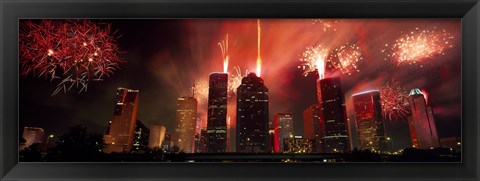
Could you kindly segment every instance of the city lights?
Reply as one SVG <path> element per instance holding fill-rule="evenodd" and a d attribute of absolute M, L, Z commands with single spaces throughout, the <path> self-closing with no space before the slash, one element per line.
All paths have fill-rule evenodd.
<path fill-rule="evenodd" d="M 307 19 L 183 20 L 90 20 L 21 20 L 19 41 L 20 99 L 20 119 L 23 125 L 38 125 L 41 127 L 25 127 L 23 135 L 26 143 L 18 143 L 22 162 L 31 145 L 41 142 L 42 161 L 64 161 L 72 140 L 68 135 L 82 134 L 87 126 L 100 133 L 86 134 L 92 137 L 78 142 L 95 153 L 84 152 L 89 158 L 112 161 L 191 162 L 345 162 L 404 162 L 408 161 L 457 162 L 461 157 L 461 76 L 460 21 L 439 19 L 414 21 L 381 19 Z M 64 129 L 74 123 L 86 124 L 85 129 Z M 56 84 L 51 91 L 39 77 Z M 92 82 L 103 80 L 99 85 Z M 67 92 L 77 89 L 76 94 Z M 123 36 L 120 40 L 116 31 Z"/>

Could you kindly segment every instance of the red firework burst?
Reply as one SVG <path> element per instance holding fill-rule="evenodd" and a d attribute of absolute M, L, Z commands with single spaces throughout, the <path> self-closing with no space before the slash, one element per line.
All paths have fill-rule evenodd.
<path fill-rule="evenodd" d="M 110 32 L 110 24 L 105 24 L 95 23 L 88 20 L 41 20 L 40 22 L 26 21 L 20 23 L 20 34 L 19 38 L 20 52 L 20 75 L 23 76 L 33 75 L 35 77 L 42 77 L 61 80 L 52 96 L 62 90 L 66 91 L 75 86 L 81 88 L 79 92 L 86 90 L 89 81 L 97 81 L 112 75 L 119 66 L 120 63 L 125 62 L 119 56 L 120 52 L 116 42 L 116 38 Z"/>
<path fill-rule="evenodd" d="M 353 44 L 348 44 L 341 46 L 338 48 L 334 50 L 333 57 L 329 59 L 329 60 L 335 68 L 339 70 L 344 74 L 351 75 L 353 71 L 354 72 L 359 72 L 358 66 L 357 63 L 363 59 L 361 53 L 360 49 L 357 45 Z"/>
<path fill-rule="evenodd" d="M 385 117 L 387 117 L 391 120 L 398 120 L 398 118 L 403 117 L 403 118 L 407 116 L 410 112 L 408 108 L 409 104 L 408 99 L 408 95 L 407 91 L 400 86 L 399 82 L 397 82 L 391 81 L 393 82 L 388 82 L 382 86 L 380 90 L 381 98 L 382 109 Z"/>
<path fill-rule="evenodd" d="M 439 55 L 444 55 L 446 50 L 453 47 L 451 41 L 455 38 L 444 29 L 440 31 L 435 28 L 434 26 L 433 30 L 421 29 L 417 27 L 413 30 L 409 32 L 402 32 L 402 36 L 398 38 L 395 42 L 392 47 L 392 53 L 386 56 L 391 58 L 397 65 L 406 64 L 415 64 L 423 61 L 430 60 L 435 57 Z M 388 47 L 388 44 L 385 45 Z M 383 52 L 386 50 L 382 50 Z"/>

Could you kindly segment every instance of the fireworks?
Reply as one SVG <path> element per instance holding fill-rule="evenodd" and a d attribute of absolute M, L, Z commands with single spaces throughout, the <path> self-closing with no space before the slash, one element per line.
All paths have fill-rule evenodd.
<path fill-rule="evenodd" d="M 428 95 L 429 95 L 427 91 L 422 89 L 421 91 L 423 96 L 424 96 L 424 98 L 427 105 L 428 103 Z"/>
<path fill-rule="evenodd" d="M 241 72 L 240 68 L 237 66 L 233 68 L 235 69 L 233 70 L 236 72 L 229 75 L 228 88 L 228 92 L 232 93 L 236 93 L 236 89 L 241 85 L 242 78 L 244 77 Z"/>
<path fill-rule="evenodd" d="M 256 73 L 259 78 L 261 74 L 261 61 L 260 50 L 261 36 L 261 32 L 260 21 L 261 20 L 257 19 L 257 54 L 256 69 Z"/>
<path fill-rule="evenodd" d="M 338 20 L 334 20 L 320 19 L 313 19 L 313 24 L 317 24 L 320 25 L 324 32 L 329 31 L 327 30 L 331 30 L 336 31 L 336 28 L 333 26 L 336 25 L 338 22 Z"/>
<path fill-rule="evenodd" d="M 357 72 L 361 71 L 359 70 L 357 65 L 358 61 L 362 60 L 363 59 L 361 53 L 360 48 L 354 44 L 347 44 L 345 45 L 340 47 L 336 49 L 335 50 L 333 54 L 333 58 L 329 60 L 333 65 L 336 69 L 340 70 L 342 73 L 346 74 L 351 75 L 352 72 Z"/>
<path fill-rule="evenodd" d="M 410 111 L 408 108 L 409 104 L 408 99 L 408 94 L 406 90 L 402 88 L 398 82 L 394 82 L 392 81 L 391 83 L 387 82 L 388 83 L 384 84 L 380 90 L 381 98 L 382 109 L 384 114 L 384 116 L 388 117 L 391 120 L 396 120 L 401 117 L 405 117 Z"/>
<path fill-rule="evenodd" d="M 326 58 L 328 54 L 328 51 L 320 45 L 319 45 L 311 47 L 307 47 L 304 53 L 303 52 L 302 65 L 300 66 L 304 71 L 303 75 L 307 76 L 309 72 L 310 73 L 313 72 L 318 71 L 319 76 L 319 80 L 324 78 L 325 70 L 325 64 Z"/>
<path fill-rule="evenodd" d="M 20 52 L 20 75 L 25 76 L 32 75 L 36 77 L 42 77 L 61 80 L 56 89 L 52 95 L 56 94 L 62 90 L 67 91 L 74 87 L 80 88 L 79 92 L 86 91 L 89 81 L 97 81 L 109 76 L 113 75 L 114 70 L 118 69 L 120 63 L 125 62 L 118 56 L 120 52 L 116 42 L 116 38 L 110 34 L 110 24 L 104 24 L 96 23 L 86 20 L 43 20 L 37 23 L 30 21 L 25 21 L 20 24 L 19 46 Z"/>
<path fill-rule="evenodd" d="M 222 52 L 223 63 L 224 67 L 224 73 L 227 73 L 228 69 L 229 57 L 228 52 L 229 54 L 228 49 L 228 33 L 226 36 L 226 40 L 218 43 L 219 46 Z"/>
<path fill-rule="evenodd" d="M 196 81 L 194 85 L 195 97 L 199 103 L 199 104 L 203 104 L 207 102 L 209 91 L 209 85 L 208 81 L 200 80 L 202 81 Z"/>
<path fill-rule="evenodd" d="M 391 49 L 393 53 L 387 55 L 398 65 L 407 63 L 412 64 L 423 61 L 428 60 L 438 55 L 444 55 L 444 51 L 449 48 L 453 47 L 451 42 L 453 38 L 446 30 L 439 31 L 434 28 L 434 30 L 421 30 L 417 27 L 415 30 L 408 32 L 404 33 L 400 38 L 396 40 Z M 388 47 L 388 43 L 384 46 Z"/>

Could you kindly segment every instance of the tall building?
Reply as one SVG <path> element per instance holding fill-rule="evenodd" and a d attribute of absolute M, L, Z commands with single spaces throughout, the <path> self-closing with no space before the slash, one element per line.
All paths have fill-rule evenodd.
<path fill-rule="evenodd" d="M 152 124 L 150 127 L 149 144 L 149 148 L 152 149 L 157 148 L 161 150 L 164 139 L 165 139 L 166 127 L 160 124 Z"/>
<path fill-rule="evenodd" d="M 195 140 L 196 138 L 195 147 L 195 152 L 198 153 L 202 153 L 206 152 L 207 146 L 207 130 L 202 128 L 200 134 L 197 134 Z"/>
<path fill-rule="evenodd" d="M 315 144 L 315 140 L 306 138 L 304 138 L 301 136 L 295 136 L 292 138 L 285 138 L 283 141 L 284 148 L 283 152 L 288 153 L 310 153 L 314 152 Z"/>
<path fill-rule="evenodd" d="M 268 129 L 269 119 L 268 88 L 265 86 L 262 78 L 257 77 L 255 73 L 251 73 L 242 79 L 242 83 L 237 89 L 237 114 L 236 127 L 237 133 L 236 148 L 237 152 L 250 152 L 248 153 L 268 152 L 267 143 L 268 145 Z"/>
<path fill-rule="evenodd" d="M 147 151 L 148 150 L 149 142 L 150 130 L 139 120 L 137 120 L 135 128 L 134 139 L 132 146 L 132 152 L 135 153 L 143 153 Z"/>
<path fill-rule="evenodd" d="M 322 141 L 322 139 L 324 135 L 324 123 L 322 119 L 321 121 L 321 112 L 320 108 L 318 104 L 313 104 L 315 105 L 312 105 L 303 112 L 304 134 L 304 138 L 306 138 L 314 141 L 315 142 L 315 146 L 312 151 L 313 152 L 323 152 Z"/>
<path fill-rule="evenodd" d="M 107 128 L 106 134 L 104 136 L 105 145 L 104 152 L 110 153 L 113 152 L 131 152 L 134 139 L 137 117 L 139 101 L 139 90 L 134 90 L 123 88 L 117 88 L 116 97 L 116 103 L 113 116 Z"/>
<path fill-rule="evenodd" d="M 182 97 L 177 99 L 176 127 L 175 132 L 175 145 L 179 147 L 180 151 L 183 151 L 187 153 L 194 153 L 195 137 L 195 133 L 197 117 L 197 100 L 193 97 Z"/>
<path fill-rule="evenodd" d="M 222 152 L 226 152 L 227 148 L 227 112 L 227 94 L 228 78 L 228 74 L 224 73 L 211 73 L 209 77 L 209 92 L 208 99 L 207 132 L 208 136 L 207 140 L 207 152 L 215 153 Z"/>
<path fill-rule="evenodd" d="M 346 152 L 350 150 L 346 118 L 346 111 L 344 101 L 344 95 L 341 86 L 340 77 L 332 77 L 328 78 L 321 79 L 317 81 L 317 93 L 320 107 L 322 115 L 321 120 L 324 120 L 324 128 L 325 134 L 323 138 L 323 142 L 324 152 L 328 153 L 341 152 Z"/>
<path fill-rule="evenodd" d="M 165 133 L 165 136 L 161 146 L 162 150 L 165 150 L 169 152 L 171 151 L 173 146 L 174 146 L 173 143 L 173 135 L 170 133 Z"/>
<path fill-rule="evenodd" d="M 268 146 L 267 148 L 269 149 L 267 150 L 269 153 L 273 153 L 275 152 L 274 145 L 275 140 L 274 137 L 275 139 L 274 134 L 274 130 L 270 129 L 269 128 L 268 143 L 267 147 Z"/>
<path fill-rule="evenodd" d="M 386 140 L 384 123 L 382 115 L 381 102 L 380 92 L 377 90 L 373 90 L 354 94 L 352 96 L 354 107 L 354 112 L 359 141 L 359 149 L 365 150 L 368 149 L 374 151 L 386 151 L 387 147 Z"/>
<path fill-rule="evenodd" d="M 431 106 L 427 106 L 425 98 L 422 92 L 418 89 L 411 89 L 409 96 L 409 100 L 412 116 L 408 119 L 409 121 L 410 133 L 412 141 L 412 146 L 416 148 L 422 149 L 426 149 L 435 148 L 440 146 L 434 119 L 434 114 L 432 110 Z"/>
<path fill-rule="evenodd" d="M 284 147 L 284 139 L 291 138 L 293 138 L 294 134 L 293 118 L 293 114 L 291 113 L 276 113 L 274 117 L 274 151 L 277 152 L 282 152 L 285 150 Z"/>
<path fill-rule="evenodd" d="M 43 146 L 43 144 L 47 144 L 45 142 L 46 136 L 45 138 L 45 133 L 43 129 L 44 128 L 32 127 L 24 127 L 23 136 L 26 142 L 22 144 L 21 144 L 19 149 L 22 150 L 26 148 L 27 148 L 33 144 L 39 144 Z"/>

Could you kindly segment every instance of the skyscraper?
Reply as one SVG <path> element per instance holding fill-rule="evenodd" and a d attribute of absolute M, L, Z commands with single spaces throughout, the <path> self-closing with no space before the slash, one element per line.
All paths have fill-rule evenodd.
<path fill-rule="evenodd" d="M 267 146 L 268 142 L 268 123 L 269 119 L 268 98 L 268 88 L 265 86 L 262 78 L 256 76 L 255 73 L 251 73 L 242 79 L 242 83 L 237 89 L 237 119 L 236 123 L 237 135 L 236 148 L 237 152 L 267 152 L 268 150 Z"/>
<path fill-rule="evenodd" d="M 165 136 L 161 146 L 162 150 L 168 150 L 166 151 L 171 152 L 172 150 L 173 145 L 174 147 L 173 143 L 173 139 L 174 139 L 172 134 L 170 133 L 165 133 Z"/>
<path fill-rule="evenodd" d="M 134 139 L 132 147 L 132 152 L 137 153 L 143 153 L 148 150 L 149 140 L 150 130 L 139 120 L 138 119 L 136 123 L 135 130 Z"/>
<path fill-rule="evenodd" d="M 284 148 L 283 152 L 290 153 L 310 153 L 314 152 L 315 142 L 314 140 L 306 138 L 304 138 L 301 136 L 295 136 L 292 138 L 285 138 L 283 141 Z"/>
<path fill-rule="evenodd" d="M 209 87 L 208 104 L 207 127 L 207 132 L 208 136 L 207 141 L 207 152 L 215 153 L 218 152 L 226 152 L 227 148 L 227 124 L 227 94 L 228 78 L 228 74 L 224 73 L 211 73 L 209 77 Z"/>
<path fill-rule="evenodd" d="M 376 90 L 372 90 L 355 94 L 352 95 L 354 107 L 354 112 L 359 141 L 359 149 L 365 150 L 368 149 L 374 151 L 386 151 L 386 141 L 384 123 L 382 115 L 380 91 Z"/>
<path fill-rule="evenodd" d="M 324 135 L 324 123 L 322 119 L 321 121 L 321 112 L 320 108 L 317 104 L 313 104 L 315 105 L 312 105 L 303 112 L 304 134 L 304 138 L 306 138 L 314 141 L 315 142 L 314 146 L 315 146 L 312 151 L 315 152 L 323 152 L 322 141 L 322 139 Z"/>
<path fill-rule="evenodd" d="M 150 127 L 149 144 L 149 148 L 152 149 L 157 148 L 161 149 L 162 147 L 162 143 L 164 140 L 165 139 L 166 127 L 160 124 L 152 124 Z"/>
<path fill-rule="evenodd" d="M 182 97 L 177 99 L 176 127 L 175 132 L 175 145 L 179 147 L 180 151 L 184 151 L 187 153 L 193 153 L 194 151 L 195 133 L 197 117 L 197 100 L 193 97 Z"/>
<path fill-rule="evenodd" d="M 132 150 L 132 146 L 134 138 L 136 124 L 137 120 L 137 116 L 139 100 L 139 90 L 132 90 L 124 88 L 117 88 L 116 99 L 116 103 L 113 116 L 109 123 L 105 136 L 104 134 L 105 145 L 104 152 L 110 153 L 113 152 L 129 152 Z"/>
<path fill-rule="evenodd" d="M 291 138 L 293 138 L 294 134 L 293 119 L 293 114 L 291 113 L 276 113 L 274 117 L 274 151 L 277 152 L 281 152 L 285 151 L 284 148 L 284 139 Z"/>
<path fill-rule="evenodd" d="M 26 142 L 20 146 L 19 150 L 22 150 L 32 145 L 33 144 L 41 144 L 42 148 L 45 143 L 46 145 L 45 140 L 46 139 L 44 130 L 42 128 L 34 127 L 24 127 L 23 136 Z"/>
<path fill-rule="evenodd" d="M 339 152 L 347 152 L 349 149 L 349 140 L 347 130 L 346 117 L 346 113 L 344 101 L 344 95 L 341 86 L 340 77 L 333 77 L 329 78 L 320 79 L 317 83 L 317 92 L 319 103 L 320 108 L 322 112 L 321 120 L 324 120 L 324 128 L 325 134 L 323 138 L 323 142 L 324 152 L 328 153 Z"/>
<path fill-rule="evenodd" d="M 432 148 L 439 147 L 439 141 L 435 124 L 434 115 L 431 106 L 427 106 L 425 98 L 422 92 L 418 89 L 412 89 L 409 95 L 409 99 L 412 115 L 409 119 L 410 134 L 412 141 L 412 146 L 416 148 L 423 149 L 428 149 Z"/>
<path fill-rule="evenodd" d="M 197 134 L 195 140 L 196 138 L 195 147 L 195 152 L 198 153 L 202 153 L 206 152 L 207 146 L 207 130 L 205 129 L 201 129 L 200 134 Z"/>

